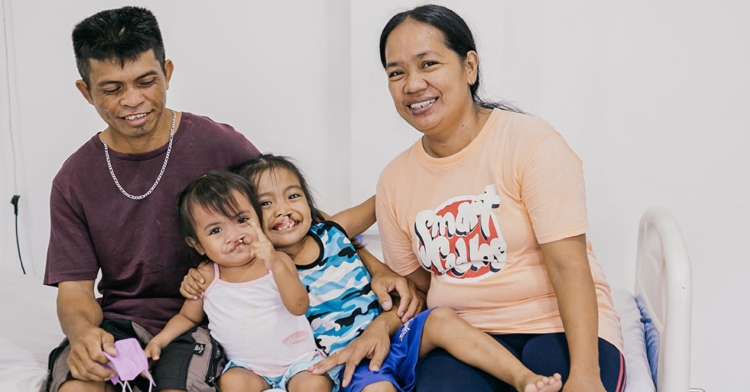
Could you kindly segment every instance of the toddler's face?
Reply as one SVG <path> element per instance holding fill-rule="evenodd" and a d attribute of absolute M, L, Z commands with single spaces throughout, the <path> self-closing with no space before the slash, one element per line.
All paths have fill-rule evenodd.
<path fill-rule="evenodd" d="M 268 170 L 261 174 L 256 185 L 259 201 L 263 215 L 263 229 L 270 242 L 274 245 L 277 250 L 284 251 L 302 242 L 310 228 L 312 223 L 312 217 L 307 198 L 301 186 L 298 178 L 290 171 L 284 169 Z"/>
<path fill-rule="evenodd" d="M 226 216 L 220 212 L 194 205 L 193 214 L 194 230 L 196 234 L 195 242 L 191 244 L 200 254 L 205 255 L 214 262 L 225 267 L 239 266 L 244 265 L 252 260 L 253 256 L 250 245 L 259 238 L 256 232 L 251 226 L 249 222 L 254 221 L 260 226 L 258 217 L 248 198 L 238 192 L 233 192 L 236 216 Z"/>

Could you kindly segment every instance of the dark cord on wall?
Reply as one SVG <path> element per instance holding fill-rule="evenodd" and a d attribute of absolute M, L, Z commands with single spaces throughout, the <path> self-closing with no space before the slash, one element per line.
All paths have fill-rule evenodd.
<path fill-rule="evenodd" d="M 18 229 L 18 206 L 20 195 L 14 195 L 10 203 L 14 205 L 15 223 L 15 229 L 17 248 L 20 263 L 24 275 L 27 275 L 23 264 L 20 246 L 19 236 Z"/>

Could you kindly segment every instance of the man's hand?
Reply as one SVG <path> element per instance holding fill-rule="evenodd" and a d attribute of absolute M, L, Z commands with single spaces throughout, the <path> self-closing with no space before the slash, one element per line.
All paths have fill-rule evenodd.
<path fill-rule="evenodd" d="M 94 381 L 101 382 L 106 381 L 115 376 L 115 372 L 111 369 L 101 366 L 109 362 L 104 352 L 110 355 L 117 355 L 114 343 L 114 337 L 102 329 L 97 327 L 91 327 L 77 339 L 70 339 L 71 352 L 67 359 L 67 363 L 73 378 L 84 381 Z"/>
<path fill-rule="evenodd" d="M 199 271 L 200 265 L 199 268 L 191 268 L 185 276 L 180 286 L 180 293 L 185 299 L 196 300 L 203 297 L 205 289 L 205 278 Z"/>

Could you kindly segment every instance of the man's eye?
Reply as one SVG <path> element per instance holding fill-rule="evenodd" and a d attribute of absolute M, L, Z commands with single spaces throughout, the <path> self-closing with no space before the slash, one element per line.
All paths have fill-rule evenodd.
<path fill-rule="evenodd" d="M 156 78 L 154 78 L 152 79 L 138 83 L 142 86 L 147 87 L 152 85 L 155 84 L 156 80 Z"/>
<path fill-rule="evenodd" d="M 106 89 L 101 90 L 103 94 L 110 95 L 115 94 L 120 91 L 119 86 L 118 88 Z"/>

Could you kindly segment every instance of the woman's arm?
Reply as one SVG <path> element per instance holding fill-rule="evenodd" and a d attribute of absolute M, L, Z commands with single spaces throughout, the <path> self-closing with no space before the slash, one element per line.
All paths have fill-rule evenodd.
<path fill-rule="evenodd" d="M 563 389 L 574 391 L 604 391 L 600 376 L 598 345 L 598 312 L 597 299 L 587 253 L 586 236 L 581 235 L 540 245 L 544 257 L 546 270 L 556 294 L 560 313 L 570 353 L 570 375 Z"/>
<path fill-rule="evenodd" d="M 361 234 L 376 222 L 375 203 L 375 196 L 371 196 L 369 199 L 358 205 L 342 211 L 334 215 L 329 219 L 340 225 L 351 238 L 355 237 Z"/>

